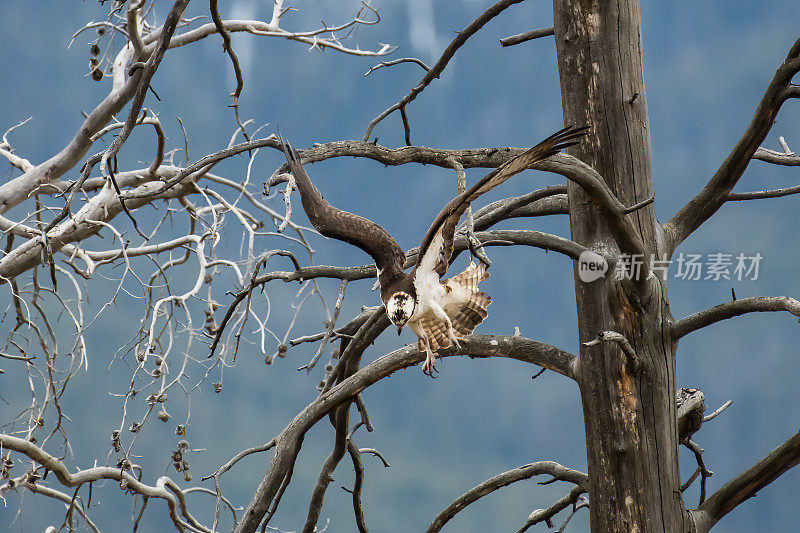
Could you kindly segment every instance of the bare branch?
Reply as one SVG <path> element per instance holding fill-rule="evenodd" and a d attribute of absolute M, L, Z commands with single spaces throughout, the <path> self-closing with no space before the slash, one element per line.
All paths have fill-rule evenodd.
<path fill-rule="evenodd" d="M 390 465 L 379 451 L 375 449 L 371 448 L 362 448 L 358 450 L 362 453 L 369 453 L 373 455 L 379 459 L 385 468 L 390 468 Z"/>
<path fill-rule="evenodd" d="M 66 505 L 68 510 L 76 510 L 80 516 L 84 519 L 89 528 L 96 533 L 101 533 L 96 524 L 90 519 L 82 503 L 79 498 L 75 498 L 62 492 L 49 487 L 29 480 L 30 476 L 27 474 L 14 480 L 14 488 L 24 488 L 29 490 L 35 494 L 40 494 L 60 501 Z M 2 488 L 0 488 L 0 495 L 2 495 Z"/>
<path fill-rule="evenodd" d="M 305 370 L 309 372 L 313 369 L 317 362 L 324 352 L 324 350 L 333 332 L 339 315 L 347 284 L 347 280 L 342 280 L 340 286 L 339 292 L 332 316 L 328 324 L 324 335 L 316 353 L 310 362 L 302 367 L 298 368 L 298 370 Z"/>
<path fill-rule="evenodd" d="M 98 222 L 110 220 L 123 211 L 123 206 L 118 197 L 111 189 L 106 188 L 89 200 L 72 218 L 61 223 L 48 234 L 50 253 L 55 253 L 66 245 L 73 242 L 83 240 L 97 233 L 103 226 Z M 42 239 L 37 237 L 27 241 L 16 248 L 0 260 L 0 284 L 42 263 L 43 257 L 41 253 Z M 126 201 L 128 208 L 134 209 L 151 202 L 148 198 L 158 197 L 148 193 L 161 188 L 159 183 L 146 183 L 132 191 L 130 199 Z M 178 197 L 197 190 L 193 182 L 188 182 L 161 196 L 161 198 Z"/>
<path fill-rule="evenodd" d="M 756 495 L 757 492 L 771 483 L 787 471 L 800 463 L 800 431 L 770 453 L 760 461 L 734 478 L 713 494 L 697 509 L 690 512 L 694 520 L 698 533 L 704 533 L 710 530 L 719 520 L 746 500 Z"/>
<path fill-rule="evenodd" d="M 135 79 L 137 84 L 127 119 L 122 129 L 111 144 L 103 153 L 100 163 L 101 172 L 105 178 L 108 169 L 108 175 L 116 190 L 122 209 L 131 219 L 138 232 L 137 223 L 126 207 L 125 202 L 111 169 L 110 161 L 114 161 L 119 151 L 130 135 L 136 124 L 152 79 L 167 49 L 170 40 L 180 20 L 181 15 L 188 4 L 189 0 L 176 0 L 169 12 L 161 29 L 161 33 L 155 48 L 145 63 L 134 63 L 129 72 L 132 79 Z M 136 21 L 138 10 L 134 10 L 132 17 Z M 128 30 L 135 33 L 133 29 Z"/>
<path fill-rule="evenodd" d="M 466 231 L 470 252 L 488 267 L 491 266 L 491 261 L 483 248 L 480 244 L 475 236 L 475 225 L 472 207 L 470 204 L 464 214 L 465 221 L 463 227 Z M 451 162 L 454 170 L 456 170 L 458 186 L 458 193 L 461 194 L 466 190 L 466 174 L 462 165 L 454 159 Z"/>
<path fill-rule="evenodd" d="M 362 141 L 368 141 L 374 127 L 385 118 L 395 111 L 402 109 L 416 98 L 434 79 L 438 79 L 449 62 L 461 46 L 487 23 L 513 4 L 519 3 L 523 0 L 500 0 L 476 19 L 466 28 L 458 33 L 457 37 L 448 45 L 435 65 L 431 68 L 417 85 L 404 97 L 372 120 L 368 126 Z"/>
<path fill-rule="evenodd" d="M 451 170 L 453 158 L 465 168 L 496 168 L 511 159 L 525 152 L 526 148 L 506 147 L 492 147 L 454 150 L 433 148 L 418 146 L 405 146 L 392 149 L 370 142 L 351 140 L 317 144 L 310 148 L 298 151 L 303 163 L 308 164 L 338 157 L 360 157 L 370 159 L 385 165 L 395 166 L 413 163 L 436 166 Z M 270 137 L 251 147 L 268 146 L 279 149 L 277 137 Z M 246 142 L 234 147 L 239 154 L 251 148 Z M 288 172 L 288 167 L 285 163 L 274 172 L 274 176 Z M 285 177 L 268 181 L 270 186 L 285 182 Z M 570 160 L 570 156 L 561 153 L 556 157 L 561 161 Z"/>
<path fill-rule="evenodd" d="M 354 402 L 362 418 L 361 422 L 365 427 L 368 432 L 372 432 L 374 428 L 370 420 L 363 397 L 359 393 L 355 398 Z M 383 458 L 382 460 L 385 466 L 388 466 Z M 355 431 L 351 431 L 351 435 Z"/>
<path fill-rule="evenodd" d="M 581 187 L 586 193 L 606 221 L 622 253 L 641 257 L 649 258 L 649 254 L 632 221 L 627 215 L 642 206 L 638 204 L 631 207 L 626 206 L 618 199 L 600 174 L 591 167 L 574 157 L 564 154 L 557 155 L 534 165 L 532 168 L 561 174 Z M 641 279 L 646 279 L 649 271 L 648 265 L 649 261 L 645 259 Z M 649 203 L 651 199 L 647 199 L 644 204 Z"/>
<path fill-rule="evenodd" d="M 800 38 L 791 48 L 785 60 L 777 70 L 756 110 L 755 114 L 749 125 L 728 156 L 705 187 L 687 204 L 663 226 L 665 235 L 668 241 L 668 256 L 693 232 L 709 218 L 727 201 L 730 194 L 744 172 L 755 153 L 768 134 L 781 107 L 787 98 L 791 97 L 791 80 L 800 70 Z"/>
<path fill-rule="evenodd" d="M 404 131 L 404 139 L 407 146 L 411 146 L 410 134 L 411 136 L 411 131 L 410 122 L 408 118 L 405 105 L 400 108 L 401 121 L 402 120 Z"/>
<path fill-rule="evenodd" d="M 634 212 L 642 208 L 654 203 L 655 199 L 655 196 L 651 196 L 650 198 L 644 200 L 624 209 L 623 214 L 629 214 Z"/>
<path fill-rule="evenodd" d="M 270 450 L 277 444 L 274 438 L 273 440 L 266 444 L 260 446 L 249 448 L 240 452 L 217 470 L 214 474 L 201 478 L 205 480 L 220 476 L 226 472 L 231 468 L 239 461 L 243 458 L 254 453 L 258 453 Z"/>
<path fill-rule="evenodd" d="M 237 85 L 235 91 L 231 95 L 234 100 L 234 106 L 238 104 L 238 99 L 241 93 L 243 86 L 243 79 L 241 69 L 239 63 L 238 58 L 233 50 L 230 35 L 222 21 L 218 11 L 217 0 L 210 0 L 210 10 L 212 19 L 217 32 L 220 34 L 223 40 L 223 49 L 228 55 L 231 61 L 233 67 Z"/>
<path fill-rule="evenodd" d="M 751 297 L 728 302 L 699 312 L 679 320 L 673 324 L 673 335 L 677 340 L 687 334 L 720 321 L 753 312 L 775 312 L 786 311 L 800 318 L 800 302 L 791 297 Z"/>
<path fill-rule="evenodd" d="M 302 533 L 314 533 L 322 509 L 323 499 L 328 486 L 333 479 L 332 475 L 347 450 L 348 444 L 347 434 L 349 423 L 349 404 L 345 403 L 330 414 L 331 421 L 336 431 L 333 448 L 322 467 L 310 499 L 308 513 Z"/>
<path fill-rule="evenodd" d="M 588 482 L 588 476 L 576 470 L 571 469 L 551 461 L 542 461 L 521 466 L 517 468 L 497 475 L 469 490 L 457 499 L 438 515 L 427 529 L 427 533 L 435 533 L 439 531 L 458 513 L 479 499 L 499 489 L 521 480 L 525 480 L 537 475 L 546 474 L 552 476 L 554 480 L 568 481 L 577 485 L 585 492 Z"/>
<path fill-rule="evenodd" d="M 348 22 L 337 26 L 326 26 L 312 31 L 294 32 L 288 31 L 279 27 L 280 17 L 285 10 L 282 9 L 283 0 L 276 0 L 273 5 L 273 19 L 269 22 L 257 20 L 230 20 L 222 21 L 222 26 L 229 32 L 245 32 L 259 36 L 283 38 L 310 45 L 311 49 L 329 49 L 353 56 L 376 57 L 387 55 L 396 50 L 396 46 L 381 43 L 380 48 L 374 51 L 353 48 L 342 45 L 334 33 L 359 25 L 374 25 L 380 23 L 380 15 L 375 9 L 366 4 L 356 16 Z M 217 33 L 217 26 L 212 22 L 183 33 L 171 40 L 170 48 L 184 46 Z M 361 19 L 360 15 L 365 9 L 374 15 L 375 20 Z M 323 37 L 326 33 L 331 37 Z"/>
<path fill-rule="evenodd" d="M 552 27 L 542 28 L 514 35 L 500 39 L 500 43 L 502 47 L 507 47 L 516 45 L 525 42 L 547 36 L 554 36 L 554 27 Z"/>
<path fill-rule="evenodd" d="M 299 443 L 305 433 L 324 416 L 342 403 L 351 401 L 354 397 L 369 386 L 399 370 L 418 364 L 425 360 L 426 354 L 418 351 L 415 345 L 402 348 L 379 358 L 322 394 L 295 417 L 277 438 L 276 453 L 250 504 L 245 511 L 243 520 L 237 528 L 237 532 L 251 532 L 255 530 L 274 499 L 286 476 L 292 467 L 299 451 Z M 440 351 L 438 357 L 450 357 L 456 355 L 466 355 L 472 357 L 499 357 L 510 358 L 548 368 L 568 377 L 572 378 L 575 356 L 552 346 L 516 336 L 495 336 L 471 335 L 463 340 L 459 349 L 452 348 Z"/>
<path fill-rule="evenodd" d="M 507 216 L 518 217 L 531 216 L 531 212 L 541 213 L 560 212 L 563 208 L 564 214 L 568 213 L 568 207 L 566 203 L 566 185 L 555 185 L 536 190 L 521 196 L 499 200 L 487 205 L 474 213 L 476 229 L 483 230 L 502 220 Z M 545 203 L 544 199 L 554 199 L 551 210 L 546 209 L 552 206 Z M 537 208 L 530 210 L 524 209 L 538 201 Z M 464 226 L 463 222 L 460 227 Z"/>
<path fill-rule="evenodd" d="M 585 496 L 581 495 L 573 504 L 572 508 L 560 527 L 556 531 L 555 533 L 564 533 L 567 526 L 578 510 L 589 507 L 589 499 Z"/>
<path fill-rule="evenodd" d="M 361 459 L 361 452 L 349 437 L 347 443 L 347 450 L 351 458 L 354 467 L 355 477 L 354 486 L 352 492 L 353 507 L 357 526 L 360 533 L 367 533 L 367 529 L 364 517 L 363 508 L 361 498 L 363 488 L 364 472 L 364 468 Z"/>
<path fill-rule="evenodd" d="M 348 324 L 334 331 L 337 336 L 353 336 L 359 328 L 366 322 L 373 312 L 377 310 L 379 306 L 373 307 L 363 307 L 361 313 L 350 321 Z M 317 334 L 305 336 L 290 340 L 289 343 L 292 347 L 307 342 L 315 342 L 320 340 L 325 336 L 325 332 Z"/>
<path fill-rule="evenodd" d="M 476 232 L 475 236 L 482 246 L 504 246 L 521 245 L 530 246 L 561 253 L 573 259 L 577 259 L 586 248 L 572 241 L 553 235 L 531 230 L 496 230 L 484 232 Z M 274 271 L 257 277 L 252 284 L 252 289 L 267 282 L 280 279 L 286 282 L 299 281 L 323 277 L 351 281 L 376 277 L 377 271 L 374 264 L 360 266 L 346 267 L 319 265 L 313 265 L 299 268 L 294 271 Z M 468 249 L 468 244 L 466 236 L 460 235 L 454 239 L 454 259 L 462 252 Z M 415 248 L 407 252 L 407 263 L 415 260 L 418 250 Z M 235 295 L 236 301 L 242 301 L 246 295 L 245 291 L 241 291 Z"/>
<path fill-rule="evenodd" d="M 700 506 L 704 503 L 706 496 L 706 481 L 709 477 L 713 476 L 713 472 L 707 469 L 702 455 L 704 451 L 699 445 L 689 439 L 684 442 L 683 445 L 693 452 L 698 466 L 697 469 L 701 477 L 701 485 L 698 505 Z M 691 484 L 688 481 L 682 488 L 682 493 Z M 693 475 L 691 479 L 692 480 L 696 477 Z"/>
<path fill-rule="evenodd" d="M 729 400 L 720 407 L 712 413 L 708 415 L 704 416 L 703 421 L 704 423 L 711 420 L 715 418 L 720 414 L 732 404 L 732 400 Z"/>
<path fill-rule="evenodd" d="M 134 50 L 134 59 L 139 60 L 144 54 L 144 45 L 140 34 L 142 19 L 142 9 L 144 6 L 144 0 L 131 0 L 128 7 L 127 14 L 127 20 L 128 38 Z"/>
<path fill-rule="evenodd" d="M 34 168 L 34 166 L 30 161 L 15 154 L 14 153 L 7 136 L 14 130 L 22 126 L 33 119 L 29 116 L 28 118 L 12 127 L 5 132 L 2 137 L 2 142 L 0 142 L 0 155 L 8 159 L 9 163 L 21 171 L 26 172 Z"/>
<path fill-rule="evenodd" d="M 788 196 L 800 193 L 800 185 L 791 187 L 771 190 L 745 192 L 741 193 L 731 192 L 728 196 L 728 201 L 739 201 L 759 199 L 768 199 Z"/>
<path fill-rule="evenodd" d="M 779 152 L 759 147 L 753 156 L 753 159 L 784 166 L 800 166 L 800 157 L 791 151 L 787 152 Z"/>

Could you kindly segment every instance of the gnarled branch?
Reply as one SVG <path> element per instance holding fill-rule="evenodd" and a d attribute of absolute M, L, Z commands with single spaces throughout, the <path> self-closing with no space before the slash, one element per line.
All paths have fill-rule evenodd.
<path fill-rule="evenodd" d="M 343 403 L 351 400 L 358 394 L 378 381 L 400 370 L 420 363 L 425 360 L 425 353 L 417 351 L 416 346 L 407 346 L 377 359 L 319 396 L 298 414 L 277 437 L 276 454 L 245 512 L 237 532 L 253 532 L 267 511 L 296 459 L 302 439 L 306 432 L 324 416 Z M 462 342 L 459 349 L 451 348 L 438 352 L 438 358 L 451 357 L 457 355 L 466 355 L 472 357 L 498 357 L 514 359 L 550 369 L 565 376 L 573 378 L 575 356 L 555 347 L 518 336 L 470 335 Z"/>
<path fill-rule="evenodd" d="M 148 498 L 152 497 L 165 500 L 168 505 L 170 516 L 177 529 L 185 528 L 194 531 L 210 532 L 210 530 L 198 522 L 188 511 L 184 497 L 184 493 L 168 476 L 163 476 L 158 479 L 155 486 L 150 486 L 143 483 L 123 469 L 110 467 L 96 467 L 80 470 L 73 475 L 61 461 L 27 440 L 0 433 L 0 448 L 8 449 L 21 453 L 53 473 L 61 484 L 67 487 L 78 487 L 84 484 L 103 479 L 110 479 L 118 481 L 124 489 L 131 490 Z M 178 515 L 178 508 L 185 520 L 181 519 Z"/>

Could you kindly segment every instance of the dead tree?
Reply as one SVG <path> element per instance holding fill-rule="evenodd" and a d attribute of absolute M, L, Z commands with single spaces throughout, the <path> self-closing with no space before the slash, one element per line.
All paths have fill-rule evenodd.
<path fill-rule="evenodd" d="M 266 531 L 293 476 L 306 432 L 326 418 L 335 430 L 334 442 L 312 492 L 302 531 L 318 531 L 323 502 L 337 464 L 349 459 L 356 473 L 351 497 L 357 530 L 368 530 L 361 499 L 364 452 L 388 464 L 378 450 L 356 446 L 356 430 L 373 430 L 361 392 L 393 373 L 421 363 L 426 356 L 411 345 L 361 363 L 371 344 L 390 324 L 382 307 L 368 307 L 345 323 L 338 321 L 348 282 L 375 280 L 376 266 L 315 265 L 311 259 L 311 230 L 293 221 L 293 181 L 285 166 L 278 167 L 262 188 L 267 196 L 279 186 L 280 212 L 261 199 L 250 169 L 261 148 L 281 149 L 276 136 L 263 137 L 238 115 L 243 79 L 230 32 L 282 38 L 346 54 L 376 57 L 394 51 L 388 44 L 367 52 L 347 43 L 348 30 L 380 21 L 378 11 L 366 2 L 350 21 L 307 31 L 285 31 L 281 26 L 286 7 L 276 0 L 271 21 L 222 19 L 215 0 L 201 11 L 213 20 L 204 24 L 183 14 L 190 0 L 175 0 L 162 24 L 155 21 L 152 1 L 112 2 L 105 21 L 90 23 L 76 33 L 97 32 L 91 47 L 90 77 L 108 81 L 111 89 L 61 151 L 37 165 L 14 151 L 7 131 L 0 144 L 0 153 L 19 173 L 0 186 L 0 229 L 6 242 L 0 261 L 0 286 L 9 296 L 3 322 L 7 336 L 1 352 L 10 376 L 29 381 L 32 400 L 0 433 L 0 496 L 22 489 L 63 502 L 67 509 L 64 525 L 71 529 L 78 518 L 95 531 L 89 507 L 94 481 L 111 480 L 141 501 L 134 530 L 151 499 L 164 500 L 171 522 L 181 531 L 216 531 L 229 510 L 236 532 Z M 567 182 L 501 200 L 468 214 L 455 241 L 455 253 L 483 254 L 491 246 L 531 246 L 565 255 L 574 262 L 580 351 L 577 355 L 522 336 L 476 335 L 439 355 L 513 359 L 555 372 L 577 383 L 584 412 L 588 469 L 586 473 L 549 461 L 537 461 L 494 476 L 464 493 L 432 520 L 428 532 L 440 531 L 455 515 L 480 498 L 512 483 L 541 475 L 570 484 L 571 489 L 550 507 L 532 512 L 520 531 L 541 523 L 553 526 L 555 517 L 566 510 L 560 532 L 578 510 L 588 507 L 593 532 L 648 531 L 700 533 L 710 530 L 727 513 L 800 462 L 800 432 L 706 498 L 706 479 L 711 475 L 693 435 L 722 409 L 706 416 L 703 393 L 676 384 L 678 340 L 711 324 L 747 313 L 784 311 L 800 318 L 800 302 L 788 297 L 738 298 L 675 321 L 670 310 L 665 270 L 657 267 L 728 201 L 785 196 L 800 192 L 800 187 L 752 192 L 732 192 L 753 158 L 779 165 L 798 165 L 798 156 L 761 147 L 783 103 L 800 95 L 792 79 L 800 70 L 800 39 L 793 43 L 769 83 L 748 127 L 703 189 L 663 225 L 655 220 L 647 104 L 643 75 L 640 13 L 638 0 L 554 0 L 554 26 L 502 39 L 503 47 L 552 36 L 556 44 L 565 125 L 589 125 L 589 136 L 580 144 L 533 167 L 565 177 Z M 278 434 L 263 445 L 245 449 L 204 479 L 208 486 L 182 486 L 168 476 L 155 477 L 135 464 L 135 437 L 154 419 L 168 423 L 167 396 L 194 391 L 186 376 L 189 368 L 200 368 L 203 383 L 233 364 L 251 325 L 268 364 L 294 346 L 317 345 L 303 371 L 311 373 L 330 345 L 336 347 L 314 399 Z M 70 446 L 60 402 L 72 376 L 87 364 L 85 291 L 107 264 L 124 270 L 110 305 L 137 283 L 144 306 L 141 324 L 117 354 L 132 370 L 120 423 L 111 433 L 110 454 L 104 465 L 74 470 L 64 456 Z M 161 60 L 169 50 L 212 36 L 220 39 L 238 83 L 231 99 L 237 127 L 228 146 L 190 164 L 186 140 L 182 166 L 169 151 L 159 117 L 144 107 Z M 465 168 L 496 168 L 525 149 L 505 147 L 452 150 L 413 146 L 407 108 L 440 76 L 459 49 L 489 22 L 523 0 L 500 0 L 459 32 L 432 67 L 413 57 L 381 62 L 369 71 L 402 63 L 416 64 L 425 71 L 419 83 L 368 124 L 363 139 L 317 144 L 299 152 L 303 164 L 345 157 L 368 158 L 385 165 L 430 164 L 455 172 L 463 189 Z M 270 301 L 263 291 L 272 282 L 300 282 L 303 303 L 316 294 L 319 277 L 342 281 L 323 332 L 290 340 L 291 325 L 281 339 L 268 327 Z M 241 459 L 255 453 L 272 453 L 262 479 L 243 512 L 223 494 L 222 481 Z M 156 156 L 147 168 L 119 168 L 117 157 L 133 130 L 143 125 L 154 127 Z M 498 221 L 559 213 L 569 215 L 571 238 L 534 231 L 491 229 Z M 372 133 L 385 118 L 398 114 L 407 146 L 393 149 L 379 145 Z M 216 163 L 238 154 L 248 155 L 243 182 L 213 173 Z M 239 226 L 243 244 L 241 257 L 224 257 L 217 243 L 233 234 L 225 224 Z M 188 442 L 181 438 L 171 455 L 173 467 L 189 485 Z M 680 444 L 693 452 L 698 468 L 683 484 L 677 467 Z M 280 244 L 259 253 L 255 238 L 267 235 L 276 243 L 293 242 L 309 253 L 307 261 Z M 182 216 L 189 230 L 162 242 L 158 230 Z M 195 492 L 216 502 L 206 522 L 188 496 Z M 184 292 L 171 289 L 191 261 L 195 263 L 191 287 Z M 702 495 L 697 506 L 685 501 L 681 493 L 699 477 Z M 61 348 L 57 312 L 71 328 L 71 348 Z M 590 265 L 622 274 L 584 279 L 581 268 Z M 174 430 L 182 438 L 190 418 L 189 409 Z M 96 250 L 98 233 L 115 243 Z M 232 273 L 237 287 L 222 281 L 221 272 Z M 157 218 L 145 214 L 145 205 L 160 208 Z M 283 260 L 289 269 L 268 270 Z M 115 50 L 109 34 L 123 41 Z M 416 250 L 405 253 L 412 265 Z"/>

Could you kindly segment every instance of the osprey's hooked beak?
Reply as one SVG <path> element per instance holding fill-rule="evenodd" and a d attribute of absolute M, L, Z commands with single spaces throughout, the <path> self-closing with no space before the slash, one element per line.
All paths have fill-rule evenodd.
<path fill-rule="evenodd" d="M 397 329 L 398 336 L 401 335 L 402 330 L 403 326 L 398 324 Z"/>

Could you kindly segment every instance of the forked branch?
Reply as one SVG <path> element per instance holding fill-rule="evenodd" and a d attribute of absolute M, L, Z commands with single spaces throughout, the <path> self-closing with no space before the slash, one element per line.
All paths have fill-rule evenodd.
<path fill-rule="evenodd" d="M 519 3 L 523 0 L 500 0 L 481 15 L 462 31 L 458 33 L 456 38 L 448 45 L 435 65 L 429 69 L 424 77 L 410 92 L 399 101 L 384 111 L 370 122 L 365 133 L 363 140 L 368 141 L 375 126 L 389 115 L 398 110 L 404 109 L 406 105 L 413 101 L 433 80 L 439 78 L 442 72 L 460 47 L 464 45 L 469 38 L 476 33 L 487 23 L 513 4 Z"/>
<path fill-rule="evenodd" d="M 397 371 L 420 363 L 427 357 L 414 346 L 407 346 L 377 359 L 322 394 L 299 413 L 277 437 L 276 453 L 250 504 L 247 508 L 237 531 L 250 533 L 256 529 L 267 512 L 296 460 L 303 437 L 310 428 L 339 405 L 351 401 L 366 388 Z M 458 350 L 452 348 L 439 352 L 438 357 L 451 357 L 457 355 L 466 355 L 472 357 L 496 357 L 509 358 L 547 368 L 568 377 L 573 378 L 575 356 L 555 347 L 518 336 L 470 335 L 464 340 Z"/>
<path fill-rule="evenodd" d="M 728 156 L 705 187 L 664 225 L 664 233 L 668 240 L 668 255 L 671 255 L 678 245 L 715 213 L 726 201 L 756 152 L 768 134 L 783 103 L 789 98 L 797 98 L 797 86 L 792 85 L 791 80 L 800 70 L 800 38 L 791 48 L 784 62 L 780 65 L 761 100 L 749 125 Z"/>
<path fill-rule="evenodd" d="M 528 479 L 534 476 L 545 474 L 552 476 L 552 481 L 559 480 L 573 483 L 585 491 L 588 486 L 588 476 L 581 472 L 563 466 L 558 463 L 550 461 L 543 461 L 521 466 L 497 475 L 481 483 L 463 494 L 438 515 L 427 529 L 427 533 L 435 533 L 439 531 L 458 513 L 479 499 L 515 482 Z"/>

